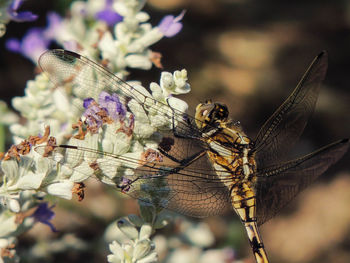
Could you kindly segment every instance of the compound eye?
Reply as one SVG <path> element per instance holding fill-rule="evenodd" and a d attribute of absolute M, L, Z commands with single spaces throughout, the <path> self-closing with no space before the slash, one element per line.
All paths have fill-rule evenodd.
<path fill-rule="evenodd" d="M 222 119 L 224 119 L 228 117 L 228 111 L 226 106 L 222 105 L 220 105 L 219 108 L 218 113 L 218 117 Z"/>

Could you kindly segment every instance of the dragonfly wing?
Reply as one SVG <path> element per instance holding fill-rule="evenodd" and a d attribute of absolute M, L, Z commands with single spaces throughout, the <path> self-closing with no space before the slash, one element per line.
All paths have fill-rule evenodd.
<path fill-rule="evenodd" d="M 143 166 L 138 169 L 135 174 L 137 178 L 130 186 L 131 186 L 126 193 L 135 198 L 149 202 L 149 200 L 156 205 L 164 207 L 188 216 L 197 217 L 203 217 L 226 213 L 232 210 L 230 202 L 230 194 L 228 189 L 212 170 L 211 164 L 209 163 L 206 152 L 195 157 L 196 161 L 184 167 L 178 164 L 166 167 L 173 167 L 167 171 L 163 171 L 157 167 L 153 167 Z"/>
<path fill-rule="evenodd" d="M 103 180 L 112 181 L 120 187 L 124 193 L 139 199 L 144 200 L 166 207 L 185 214 L 200 217 L 220 213 L 231 207 L 229 193 L 226 186 L 219 180 L 208 159 L 206 152 L 208 145 L 202 137 L 202 133 L 196 128 L 194 118 L 178 110 L 168 101 L 157 101 L 147 90 L 131 86 L 98 64 L 78 54 L 63 50 L 52 50 L 45 52 L 38 61 L 42 69 L 57 86 L 69 85 L 74 96 L 80 99 L 75 107 L 82 108 L 82 99 L 93 98 L 97 101 L 102 90 L 111 94 L 116 93 L 124 105 L 130 109 L 135 116 L 135 124 L 139 118 L 133 109 L 138 108 L 144 114 L 150 115 L 154 112 L 162 115 L 173 124 L 170 129 L 161 130 L 157 128 L 154 134 L 161 133 L 162 140 L 159 145 L 157 152 L 144 152 L 137 157 L 134 152 L 121 155 L 116 155 L 82 147 L 65 145 L 57 146 L 51 154 L 51 158 L 65 167 L 65 173 L 73 173 L 74 178 L 85 178 L 81 174 L 100 176 Z M 45 153 L 40 146 L 37 151 Z M 160 201 L 157 197 L 162 197 Z"/>
<path fill-rule="evenodd" d="M 283 207 L 288 203 L 301 191 L 309 185 L 319 176 L 326 171 L 329 167 L 335 163 L 345 154 L 349 147 L 349 139 L 344 139 L 331 144 L 305 156 L 289 162 L 263 170 L 258 170 L 258 177 L 256 185 L 257 211 L 258 224 L 260 225 L 270 219 Z"/>
<path fill-rule="evenodd" d="M 192 138 L 196 132 L 189 133 L 190 128 L 192 131 L 195 127 L 189 127 L 190 123 L 194 123 L 193 117 L 189 116 L 183 112 L 177 109 L 173 102 L 169 101 L 161 101 L 157 100 L 144 88 L 140 86 L 132 86 L 127 83 L 112 73 L 102 66 L 92 61 L 85 57 L 70 51 L 58 49 L 49 50 L 42 54 L 39 59 L 39 65 L 43 71 L 56 86 L 63 86 L 68 85 L 74 98 L 73 103 L 79 110 L 83 111 L 83 99 L 92 98 L 98 101 L 101 92 L 104 91 L 110 94 L 116 93 L 124 106 L 129 107 L 137 119 L 138 115 L 150 114 L 150 112 L 157 113 L 158 120 L 173 120 L 171 128 L 180 135 L 185 137 L 191 135 Z"/>
<path fill-rule="evenodd" d="M 212 167 L 206 152 L 199 140 L 172 137 L 169 133 L 159 145 L 159 151 L 146 151 L 139 159 L 126 154 L 120 156 L 82 147 L 66 145 L 56 146 L 54 150 L 49 154 L 49 158 L 60 164 L 66 175 L 70 172 L 75 178 L 86 178 L 94 174 L 100 178 L 105 177 L 109 178 L 125 193 L 134 198 L 176 211 L 183 214 L 196 217 L 202 217 L 225 213 L 231 209 L 230 194 L 222 179 L 219 179 Z M 45 147 L 40 146 L 35 149 L 40 154 L 45 154 Z"/>
<path fill-rule="evenodd" d="M 154 196 L 159 197 L 164 196 L 159 205 L 186 215 L 196 217 L 203 217 L 225 213 L 232 210 L 230 199 L 230 193 L 223 180 L 218 178 L 216 172 L 212 166 L 207 154 L 207 144 L 200 140 L 175 137 L 170 133 L 164 136 L 158 148 L 163 157 L 163 161 L 161 165 L 165 165 L 166 170 L 164 171 L 163 167 L 151 167 L 147 164 L 137 168 L 136 177 L 137 179 L 126 193 L 135 198 L 143 200 L 153 200 L 152 203 L 157 203 L 161 200 L 154 200 Z M 231 180 L 229 173 L 226 180 Z"/>
<path fill-rule="evenodd" d="M 76 53 L 70 51 L 58 49 L 49 50 L 42 54 L 39 59 L 39 64 L 41 68 L 48 76 L 53 83 L 58 86 L 63 86 L 67 84 L 71 84 L 73 95 L 81 99 L 84 99 L 90 97 L 97 100 L 99 95 L 102 90 L 114 92 L 118 92 L 118 94 L 127 100 L 134 98 L 140 103 L 145 102 L 146 96 L 132 87 L 100 65 Z M 78 107 L 82 107 L 82 105 L 77 105 Z"/>
<path fill-rule="evenodd" d="M 308 119 L 313 112 L 319 92 L 321 83 L 325 76 L 327 68 L 328 59 L 327 53 L 324 51 L 315 58 L 293 92 L 286 100 L 265 123 L 260 130 L 255 141 L 255 151 L 257 152 L 256 159 L 259 167 L 266 167 L 276 163 L 276 161 L 285 155 L 298 139 L 302 133 L 306 125 Z"/>

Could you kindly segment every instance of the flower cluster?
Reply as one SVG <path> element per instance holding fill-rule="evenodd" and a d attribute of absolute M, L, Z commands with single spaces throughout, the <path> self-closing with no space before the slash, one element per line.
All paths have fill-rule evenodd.
<path fill-rule="evenodd" d="M 70 18 L 62 18 L 57 14 L 52 12 L 47 15 L 48 26 L 45 28 L 34 28 L 28 31 L 26 35 L 21 41 L 17 39 L 9 39 L 6 44 L 8 49 L 22 54 L 36 63 L 39 57 L 48 47 L 50 43 L 54 42 L 64 47 L 65 49 L 78 52 L 86 56 L 97 60 L 101 59 L 108 68 L 121 76 L 126 75 L 126 67 L 144 69 L 150 69 L 153 64 L 160 66 L 159 57 L 159 53 L 152 51 L 149 47 L 160 40 L 164 37 L 171 37 L 177 34 L 182 28 L 181 20 L 184 16 L 184 12 L 176 17 L 170 15 L 164 17 L 158 26 L 153 27 L 148 21 L 150 17 L 147 13 L 141 11 L 146 1 L 138 0 L 106 0 L 102 1 L 96 0 L 90 0 L 85 2 L 79 1 L 73 3 L 71 9 L 71 14 Z M 89 23 L 89 28 L 85 25 Z"/>
<path fill-rule="evenodd" d="M 142 112 L 135 100 L 127 102 L 116 93 L 99 90 L 94 92 L 99 96 L 89 96 L 89 89 L 82 87 L 79 91 L 84 96 L 76 97 L 67 89 L 67 84 L 56 88 L 45 74 L 39 74 L 34 80 L 28 81 L 24 97 L 13 98 L 13 106 L 26 119 L 25 123 L 17 123 L 16 117 L 3 107 L 4 115 L 12 118 L 2 118 L 1 123 L 9 125 L 15 144 L 7 153 L 1 164 L 3 182 L 0 187 L 1 208 L 0 219 L 0 235 L 2 252 L 0 257 L 16 259 L 13 237 L 29 229 L 37 222 L 48 225 L 52 231 L 57 231 L 51 222 L 53 216 L 52 207 L 41 201 L 47 195 L 55 196 L 60 198 L 71 199 L 73 193 L 77 194 L 80 200 L 84 197 L 83 181 L 93 174 L 103 182 L 115 185 L 115 178 L 120 175 L 119 167 L 110 155 L 96 156 L 97 150 L 127 158 L 140 159 L 146 150 L 157 145 L 158 141 L 150 136 L 161 126 L 170 126 L 169 121 L 156 112 L 160 105 L 153 105 L 153 112 Z M 93 59 L 107 67 L 121 78 L 127 75 L 126 68 L 150 69 L 153 64 L 160 66 L 159 54 L 150 50 L 150 46 L 165 37 L 172 37 L 181 30 L 182 13 L 179 17 L 167 16 L 155 27 L 148 23 L 149 15 L 141 11 L 146 1 L 136 0 L 102 1 L 90 0 L 85 2 L 79 1 L 73 2 L 70 12 L 72 16 L 64 18 L 52 12 L 47 15 L 48 24 L 47 28 L 31 28 L 22 40 L 8 39 L 6 43 L 7 48 L 21 54 L 35 62 L 53 41 L 67 49 L 79 52 Z M 152 83 L 151 88 L 152 94 L 139 84 L 130 83 L 135 89 L 150 97 L 155 96 L 164 103 L 168 100 L 184 109 L 188 106 L 170 95 L 189 92 L 186 73 L 182 71 L 169 78 L 170 72 L 162 75 L 160 84 Z M 21 21 L 33 21 L 37 16 L 29 12 L 17 12 L 23 1 L 4 1 L 1 23 L 6 23 L 10 20 Z M 55 145 L 62 143 L 88 148 L 90 152 L 68 150 L 62 153 L 55 151 Z M 149 241 L 149 236 L 140 236 L 136 250 Z M 136 255 L 140 259 L 149 253 Z M 156 257 L 153 247 L 152 258 Z M 112 159 L 112 163 L 107 162 Z"/>
<path fill-rule="evenodd" d="M 9 21 L 22 22 L 28 22 L 36 20 L 38 16 L 29 11 L 18 11 L 19 7 L 20 8 L 24 1 L 22 0 L 14 0 L 10 1 L 8 0 L 6 1 L 1 1 L 0 4 L 0 37 L 1 37 L 5 34 L 6 30 L 6 28 L 5 23 L 6 25 Z"/>
<path fill-rule="evenodd" d="M 128 220 L 130 218 L 131 220 L 136 221 L 141 221 L 141 219 L 136 216 L 129 216 L 128 219 L 124 218 L 118 220 L 117 225 L 121 232 L 128 238 L 128 242 L 122 242 L 121 244 L 115 240 L 108 246 L 112 254 L 108 255 L 108 262 L 114 263 L 125 262 L 130 260 L 130 262 L 142 262 L 146 263 L 157 262 L 158 256 L 155 250 L 155 245 L 150 239 L 153 229 L 151 225 L 147 223 L 142 224 L 138 230 L 136 226 Z"/>
<path fill-rule="evenodd" d="M 73 72 L 72 78 L 64 78 L 62 82 L 51 83 L 47 75 L 39 73 L 34 80 L 28 81 L 24 96 L 14 98 L 12 102 L 14 107 L 26 121 L 17 124 L 17 118 L 4 107 L 0 107 L 2 113 L 1 123 L 9 126 L 15 144 L 5 154 L 1 164 L 3 182 L 0 186 L 0 262 L 5 258 L 16 262 L 18 258 L 15 253 L 15 237 L 31 228 L 35 223 L 43 223 L 53 231 L 58 231 L 51 221 L 54 217 L 53 206 L 44 201 L 47 196 L 71 200 L 74 193 L 81 201 L 84 197 L 84 180 L 92 176 L 107 184 L 123 186 L 122 191 L 129 194 L 132 190 L 130 183 L 137 168 L 144 162 L 152 160 L 162 162 L 162 157 L 156 150 L 161 138 L 161 131 L 173 129 L 179 120 L 174 115 L 174 111 L 187 112 L 187 103 L 173 96 L 190 92 L 186 70 L 171 72 L 162 72 L 159 83 L 152 82 L 147 89 L 135 81 L 124 83 L 123 90 L 92 68 L 63 66 L 67 61 L 55 59 L 47 66 L 68 68 L 80 71 L 84 73 Z M 172 37 L 182 29 L 183 12 L 176 16 L 169 15 L 164 17 L 156 27 L 149 23 L 150 16 L 142 10 L 146 0 L 90 0 L 72 2 L 69 17 L 61 17 L 54 12 L 47 15 L 48 24 L 47 28 L 32 28 L 22 40 L 14 39 L 7 40 L 7 48 L 36 62 L 41 53 L 53 42 L 67 49 L 78 52 L 101 64 L 122 79 L 128 75 L 127 68 L 151 69 L 152 65 L 161 67 L 160 54 L 151 50 L 150 46 L 165 37 Z M 110 249 L 112 254 L 108 256 L 108 262 L 155 262 L 158 258 L 154 243 L 150 238 L 155 230 L 166 225 L 170 218 L 155 206 L 162 201 L 163 196 L 153 194 L 152 187 L 165 187 L 160 180 L 157 184 L 142 190 L 148 195 L 140 205 L 141 217 L 131 215 L 118 221 L 118 228 L 128 239 L 110 241 Z M 6 24 L 9 19 L 17 21 L 30 21 L 36 18 L 31 12 L 17 12 L 22 1 L 5 1 L 7 18 L 0 21 Z M 209 242 L 198 247 L 207 247 L 213 242 L 208 238 Z M 210 231 L 202 227 L 197 233 Z M 68 147 L 56 147 L 62 143 Z"/>

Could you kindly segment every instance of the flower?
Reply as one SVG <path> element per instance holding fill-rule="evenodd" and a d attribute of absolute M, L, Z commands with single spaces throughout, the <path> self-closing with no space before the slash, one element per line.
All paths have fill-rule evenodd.
<path fill-rule="evenodd" d="M 23 0 L 14 0 L 10 5 L 7 10 L 7 13 L 11 20 L 18 22 L 34 21 L 35 20 L 39 17 L 31 12 L 27 11 L 18 12 L 17 10 L 19 9 L 23 2 Z"/>
<path fill-rule="evenodd" d="M 14 38 L 8 39 L 6 42 L 6 48 L 11 51 L 15 52 L 20 53 L 31 60 L 36 63 L 41 54 L 48 48 L 49 42 L 48 40 L 44 38 L 43 34 L 43 30 L 38 28 L 31 28 L 27 33 L 22 40 L 23 41 L 20 41 Z"/>
<path fill-rule="evenodd" d="M 163 94 L 167 97 L 171 94 L 175 95 L 180 94 L 185 94 L 189 92 L 190 90 L 190 86 L 187 82 L 187 72 L 184 68 L 180 71 L 176 71 L 172 74 L 169 72 L 165 71 L 161 73 L 160 83 L 160 87 L 162 91 Z M 159 91 L 156 86 L 158 84 L 152 84 L 152 88 Z"/>
<path fill-rule="evenodd" d="M 61 33 L 63 25 L 62 24 L 62 18 L 57 13 L 53 12 L 49 12 L 47 15 L 47 20 L 48 24 L 46 29 L 44 30 L 43 34 L 46 39 L 50 40 L 54 40 L 56 38 L 54 37 L 59 37 L 58 35 Z"/>
<path fill-rule="evenodd" d="M 88 98 L 83 101 L 83 105 L 86 110 L 83 114 L 83 115 L 86 119 L 87 124 L 91 127 L 94 127 L 99 128 L 102 126 L 103 122 L 103 118 L 106 114 L 106 112 L 102 109 L 99 106 L 94 99 L 90 98 Z"/>
<path fill-rule="evenodd" d="M 78 49 L 78 43 L 75 41 L 64 20 L 60 15 L 54 12 L 49 12 L 47 15 L 47 21 L 48 25 L 47 25 L 46 29 L 43 30 L 43 37 L 49 41 L 55 41 L 56 43 L 60 43 L 63 45 L 64 49 L 72 51 L 77 51 Z"/>
<path fill-rule="evenodd" d="M 140 11 L 144 6 L 146 2 L 146 0 L 118 0 L 113 4 L 114 8 L 118 13 L 124 17 L 127 16 L 132 16 L 135 14 L 141 13 Z"/>
<path fill-rule="evenodd" d="M 127 262 L 149 263 L 158 261 L 158 256 L 155 247 L 154 243 L 150 240 L 150 236 L 152 232 L 152 228 L 150 224 L 143 223 L 138 232 L 136 227 L 126 219 L 122 219 L 118 221 L 118 227 L 130 240 L 121 244 L 114 240 L 109 246 L 110 250 L 113 254 L 108 255 L 107 260 L 112 263 Z"/>
<path fill-rule="evenodd" d="M 6 125 L 10 125 L 19 122 L 19 116 L 14 112 L 10 110 L 5 102 L 0 100 L 0 123 Z"/>
<path fill-rule="evenodd" d="M 51 209 L 55 206 L 48 207 L 48 203 L 41 203 L 32 215 L 32 216 L 35 220 L 36 221 L 45 224 L 49 226 L 53 232 L 57 232 L 56 228 L 54 226 L 50 221 L 51 220 L 54 218 L 55 214 Z"/>
<path fill-rule="evenodd" d="M 62 198 L 69 200 L 72 199 L 72 192 L 74 185 L 74 183 L 70 180 L 64 180 L 61 182 L 52 183 L 46 187 L 46 190 L 48 194 Z"/>
<path fill-rule="evenodd" d="M 111 95 L 104 91 L 100 93 L 99 98 L 99 102 L 100 106 L 106 109 L 110 117 L 115 121 L 122 120 L 124 119 L 126 115 L 126 111 L 125 107 L 120 101 L 119 96 L 114 93 Z"/>
<path fill-rule="evenodd" d="M 123 121 L 126 115 L 126 108 L 121 102 L 117 94 L 113 93 L 112 95 L 104 91 L 102 91 L 99 96 L 99 104 L 92 98 L 87 98 L 83 100 L 83 105 L 86 110 L 83 115 L 86 119 L 88 126 L 98 128 L 104 124 L 102 123 L 108 123 L 110 119 L 116 122 Z"/>
<path fill-rule="evenodd" d="M 186 11 L 184 10 L 176 17 L 175 17 L 172 15 L 168 15 L 164 17 L 161 21 L 158 26 L 158 29 L 162 32 L 164 36 L 168 37 L 172 37 L 174 36 L 181 31 L 183 25 L 180 22 L 184 16 L 184 15 Z"/>
<path fill-rule="evenodd" d="M 121 21 L 122 21 L 123 17 L 113 10 L 113 0 L 106 0 L 105 8 L 95 14 L 95 18 L 102 21 L 106 22 L 109 26 L 112 26 Z"/>
<path fill-rule="evenodd" d="M 16 238 L 12 237 L 1 237 L 0 240 L 0 252 L 1 250 L 0 257 L 0 261 L 1 263 L 8 262 L 19 262 L 20 260 L 18 255 L 16 255 L 16 249 L 15 251 L 16 245 Z"/>

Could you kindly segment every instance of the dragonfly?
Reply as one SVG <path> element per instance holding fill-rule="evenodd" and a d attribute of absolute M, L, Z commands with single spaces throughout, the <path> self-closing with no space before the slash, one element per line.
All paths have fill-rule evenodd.
<path fill-rule="evenodd" d="M 156 131 L 161 137 L 156 149 L 147 150 L 143 157 L 138 159 L 81 146 L 65 144 L 58 145 L 52 144 L 49 156 L 55 156 L 56 152 L 65 153 L 69 152 L 69 158 L 86 154 L 94 154 L 106 159 L 109 170 L 118 165 L 128 167 L 132 174 L 115 177 L 115 183 L 118 189 L 132 197 L 193 217 L 204 217 L 235 211 L 244 227 L 256 262 L 261 263 L 269 262 L 258 227 L 273 217 L 301 191 L 307 187 L 345 154 L 349 146 L 349 139 L 341 139 L 311 153 L 289 161 L 286 155 L 301 135 L 315 107 L 321 85 L 326 73 L 328 63 L 327 52 L 323 51 L 312 62 L 292 93 L 262 126 L 255 139 L 248 137 L 238 121 L 233 121 L 229 116 L 228 108 L 223 104 L 208 100 L 198 105 L 193 116 L 174 108 L 170 104 L 147 95 L 124 81 L 102 66 L 74 52 L 59 49 L 46 51 L 39 59 L 40 67 L 49 77 L 54 84 L 58 86 L 71 82 L 80 94 L 85 90 L 93 91 L 97 89 L 116 94 L 127 107 L 129 101 L 134 101 L 142 111 L 149 113 L 154 105 L 158 105 L 158 111 L 169 117 L 171 124 L 168 129 Z M 93 165 L 95 170 L 101 172 L 96 161 Z"/>

